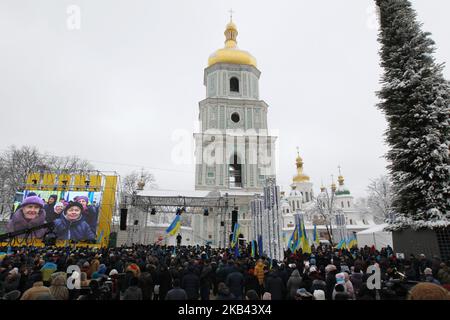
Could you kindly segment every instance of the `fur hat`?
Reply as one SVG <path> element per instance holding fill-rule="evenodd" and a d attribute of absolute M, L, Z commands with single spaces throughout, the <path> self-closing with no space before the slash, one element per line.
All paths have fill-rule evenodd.
<path fill-rule="evenodd" d="M 443 287 L 436 284 L 424 282 L 416 285 L 411 289 L 408 298 L 410 300 L 450 300 L 450 293 Z"/>

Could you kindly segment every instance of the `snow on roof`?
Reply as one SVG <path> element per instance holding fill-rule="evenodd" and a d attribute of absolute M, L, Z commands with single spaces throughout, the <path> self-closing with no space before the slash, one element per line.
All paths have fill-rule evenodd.
<path fill-rule="evenodd" d="M 138 192 L 139 197 L 140 196 L 146 196 L 167 197 L 179 197 L 177 196 L 186 197 L 205 197 L 211 192 L 209 191 L 205 191 L 191 190 L 187 191 L 167 190 L 144 190 Z"/>
<path fill-rule="evenodd" d="M 357 233 L 360 234 L 371 234 L 376 232 L 380 232 L 389 225 L 385 223 L 386 224 L 383 224 L 377 225 L 366 230 Z"/>

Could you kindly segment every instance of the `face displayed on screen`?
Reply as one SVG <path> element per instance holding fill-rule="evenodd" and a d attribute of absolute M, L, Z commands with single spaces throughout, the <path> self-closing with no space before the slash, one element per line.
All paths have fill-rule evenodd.
<path fill-rule="evenodd" d="M 54 210 L 55 213 L 57 214 L 61 214 L 64 209 L 64 207 L 61 203 L 60 205 L 55 205 Z"/>
<path fill-rule="evenodd" d="M 78 203 L 82 204 L 83 208 L 86 208 L 87 206 L 87 202 L 83 199 L 78 199 L 77 202 L 80 202 Z"/>
<path fill-rule="evenodd" d="M 36 218 L 37 218 L 38 214 L 39 214 L 40 208 L 38 205 L 32 204 L 30 204 L 23 207 L 22 210 L 24 217 L 27 220 L 32 220 Z"/>
<path fill-rule="evenodd" d="M 69 208 L 66 213 L 66 216 L 69 221 L 73 221 L 78 219 L 80 217 L 81 213 L 81 212 L 80 208 L 74 206 Z"/>

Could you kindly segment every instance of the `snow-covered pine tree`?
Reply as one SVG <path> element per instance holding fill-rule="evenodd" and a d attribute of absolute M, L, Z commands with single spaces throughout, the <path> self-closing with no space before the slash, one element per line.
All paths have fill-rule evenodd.
<path fill-rule="evenodd" d="M 422 31 L 422 24 L 417 21 L 416 14 L 408 0 L 375 0 L 379 10 L 380 28 L 379 41 L 381 45 L 381 64 L 384 69 L 382 80 L 382 89 L 377 93 L 381 100 L 378 106 L 385 114 L 388 124 L 386 135 L 389 150 L 386 156 L 389 163 L 388 167 L 393 183 L 393 207 L 397 214 L 398 220 L 390 229 L 400 229 L 406 227 L 419 228 L 423 227 L 432 228 L 450 225 L 450 158 L 449 153 L 450 119 L 450 84 L 443 76 L 442 72 L 444 65 L 436 63 L 433 56 L 435 48 L 429 33 Z"/>

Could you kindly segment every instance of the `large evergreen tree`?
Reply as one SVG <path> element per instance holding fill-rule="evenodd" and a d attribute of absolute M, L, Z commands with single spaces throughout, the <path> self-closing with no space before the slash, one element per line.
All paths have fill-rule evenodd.
<path fill-rule="evenodd" d="M 381 64 L 384 69 L 382 80 L 382 88 L 378 95 L 381 100 L 378 106 L 385 114 L 388 124 L 386 139 L 389 146 L 387 157 L 389 163 L 388 167 L 393 183 L 393 207 L 397 214 L 397 220 L 392 229 L 410 226 L 414 228 L 448 226 L 450 222 L 450 158 L 449 153 L 450 119 L 450 84 L 443 76 L 442 72 L 444 65 L 435 63 L 433 55 L 435 48 L 429 33 L 422 31 L 422 24 L 417 22 L 416 14 L 408 0 L 375 0 L 379 9 L 380 27 L 379 41 L 381 45 Z"/>

